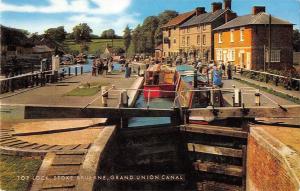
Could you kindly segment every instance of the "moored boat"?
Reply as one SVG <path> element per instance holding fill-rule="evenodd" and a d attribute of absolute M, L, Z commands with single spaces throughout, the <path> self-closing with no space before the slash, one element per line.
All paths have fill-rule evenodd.
<path fill-rule="evenodd" d="M 147 98 L 171 98 L 175 96 L 176 80 L 176 70 L 172 69 L 165 65 L 155 64 L 157 65 L 151 66 L 147 69 L 147 70 L 145 74 L 144 93 L 144 97 Z"/>

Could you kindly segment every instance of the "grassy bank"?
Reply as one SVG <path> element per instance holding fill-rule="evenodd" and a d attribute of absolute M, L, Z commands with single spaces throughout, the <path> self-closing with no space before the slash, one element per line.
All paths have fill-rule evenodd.
<path fill-rule="evenodd" d="M 89 83 L 83 84 L 77 87 L 64 95 L 69 96 L 92 96 L 96 94 L 100 91 L 102 86 L 106 86 L 110 85 L 108 83 L 98 82 L 91 82 L 93 83 Z"/>
<path fill-rule="evenodd" d="M 300 100 L 289 95 L 278 92 L 272 89 L 271 89 L 257 85 L 240 79 L 235 78 L 235 80 L 236 80 L 240 82 L 255 88 L 265 92 L 268 93 L 269 93 L 282 98 L 288 100 L 297 104 L 300 104 Z"/>
<path fill-rule="evenodd" d="M 36 174 L 42 162 L 42 160 L 25 157 L 13 156 L 4 155 L 0 155 L 0 188 L 1 190 L 14 191 L 24 191 L 28 189 L 28 185 L 32 183 L 32 179 Z"/>
<path fill-rule="evenodd" d="M 108 39 L 92 39 L 91 42 L 90 42 L 86 44 L 90 47 L 89 48 L 88 52 L 92 54 L 96 54 L 98 52 L 103 53 L 107 45 L 112 46 L 112 40 Z M 81 47 L 80 49 L 80 44 L 75 42 L 74 40 L 65 40 L 64 43 L 65 47 L 72 51 L 79 51 L 80 53 Z M 123 39 L 114 39 L 113 42 L 113 47 L 118 48 L 124 48 L 124 43 Z"/>

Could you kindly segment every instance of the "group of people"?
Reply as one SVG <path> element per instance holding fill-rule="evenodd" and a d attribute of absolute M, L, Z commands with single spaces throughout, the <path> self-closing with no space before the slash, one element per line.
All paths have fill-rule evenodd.
<path fill-rule="evenodd" d="M 105 59 L 97 58 L 93 60 L 92 69 L 92 76 L 103 75 L 103 74 L 108 75 L 106 74 L 111 73 L 114 67 L 113 63 L 113 59 L 111 58 Z"/>
<path fill-rule="evenodd" d="M 217 65 L 214 61 L 211 61 L 208 65 L 204 65 L 201 61 L 199 61 L 195 63 L 195 68 L 201 73 L 206 73 L 208 80 L 212 80 L 211 81 L 214 86 L 221 87 L 223 86 L 223 82 L 222 81 L 224 75 L 225 77 L 226 75 L 227 79 L 232 79 L 232 67 L 231 63 L 227 63 L 226 65 L 223 63 L 222 62 Z M 203 70 L 206 69 L 206 71 Z"/>

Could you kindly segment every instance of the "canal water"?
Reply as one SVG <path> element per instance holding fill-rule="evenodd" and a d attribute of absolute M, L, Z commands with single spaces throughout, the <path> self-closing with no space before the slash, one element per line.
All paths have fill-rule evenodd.
<path fill-rule="evenodd" d="M 63 66 L 60 70 L 65 69 L 65 72 L 69 71 L 66 69 L 71 66 L 71 74 L 72 72 L 74 75 L 75 71 L 75 67 L 72 67 L 73 66 L 83 66 L 83 71 L 84 73 L 88 73 L 92 71 L 92 69 L 93 59 L 87 59 L 87 63 L 85 64 L 80 64 L 67 66 Z M 114 69 L 112 70 L 118 71 L 120 70 L 122 66 L 118 62 L 114 62 L 113 65 L 114 65 Z M 81 70 L 77 71 L 80 72 L 80 71 Z"/>
<path fill-rule="evenodd" d="M 149 126 L 155 125 L 170 124 L 171 122 L 170 118 L 168 117 L 133 117 L 135 118 L 131 118 L 130 117 L 128 126 L 130 127 L 134 127 Z M 154 99 L 150 99 L 149 109 L 150 108 L 155 108 L 166 109 L 170 109 L 172 106 L 173 108 L 173 100 L 171 97 L 170 99 L 166 98 L 156 98 Z M 143 94 L 140 94 L 138 98 L 135 105 L 136 108 L 146 108 L 147 106 L 147 100 L 145 100 Z"/>

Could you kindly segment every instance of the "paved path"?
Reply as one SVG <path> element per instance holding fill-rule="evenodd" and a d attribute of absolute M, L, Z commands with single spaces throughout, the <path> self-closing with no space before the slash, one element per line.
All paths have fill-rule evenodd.
<path fill-rule="evenodd" d="M 0 102 L 4 104 L 34 104 L 55 105 L 78 106 L 85 106 L 93 100 L 100 95 L 88 96 L 66 96 L 65 94 L 69 92 L 77 87 L 81 84 L 89 83 L 94 82 L 100 82 L 107 83 L 109 86 L 114 85 L 118 88 L 129 88 L 133 84 L 137 77 L 133 77 L 128 79 L 125 79 L 123 74 L 113 75 L 108 75 L 107 77 L 99 76 L 94 77 L 89 74 L 85 74 L 73 77 L 57 83 L 55 84 L 50 84 L 44 87 L 37 88 L 32 90 L 9 97 L 0 99 Z M 115 106 L 118 104 L 119 92 L 110 93 L 108 101 L 109 106 Z M 100 99 L 91 104 L 94 106 L 102 106 L 101 99 Z"/>
<path fill-rule="evenodd" d="M 244 104 L 245 102 L 245 106 L 255 106 L 255 96 L 254 96 L 256 89 L 251 87 L 248 85 L 235 80 L 223 80 L 224 84 L 223 88 L 232 88 L 232 85 L 235 85 L 236 88 L 247 88 L 242 90 L 242 98 Z M 278 105 L 275 103 L 277 103 L 281 105 L 295 105 L 295 103 L 279 97 L 272 94 L 261 91 L 260 93 L 264 95 L 261 96 L 261 105 L 264 106 L 274 106 Z M 232 104 L 232 99 L 233 93 L 224 93 L 223 96 L 225 99 L 225 100 L 231 104 Z"/>

